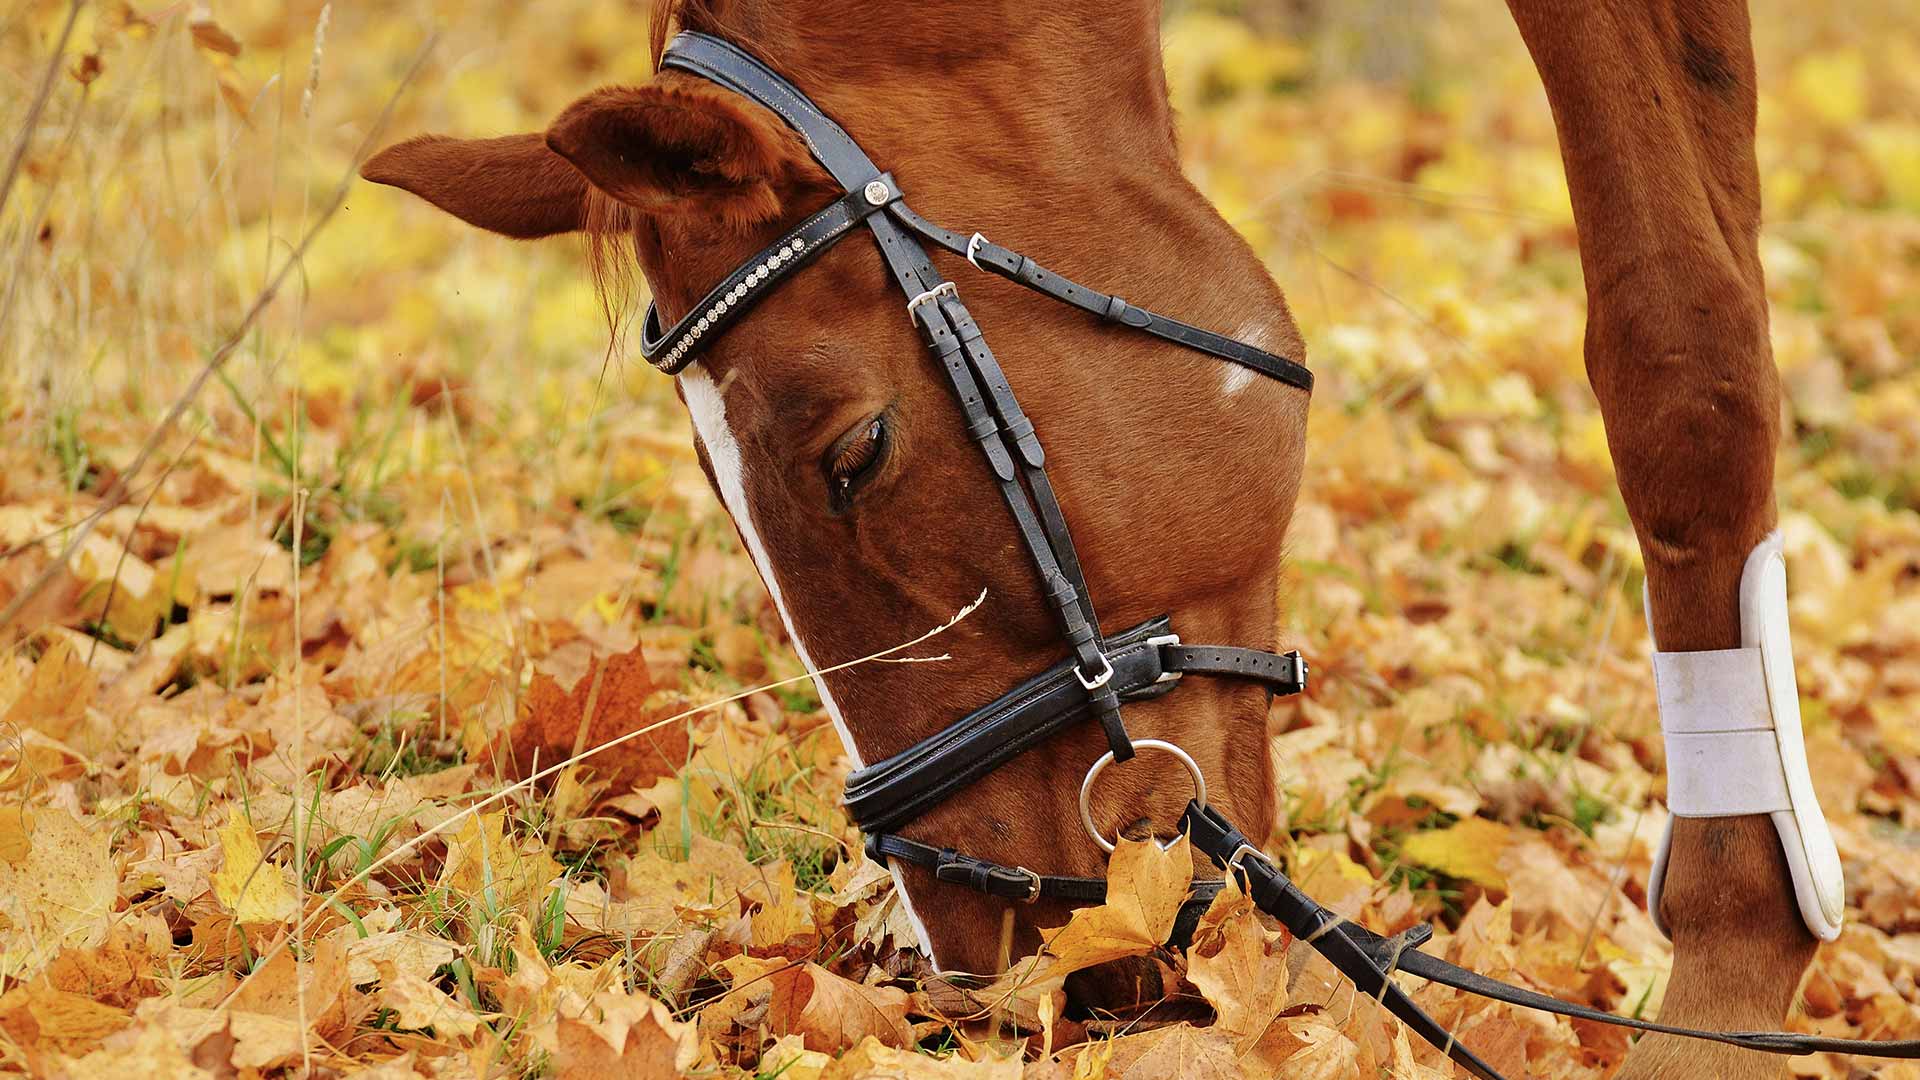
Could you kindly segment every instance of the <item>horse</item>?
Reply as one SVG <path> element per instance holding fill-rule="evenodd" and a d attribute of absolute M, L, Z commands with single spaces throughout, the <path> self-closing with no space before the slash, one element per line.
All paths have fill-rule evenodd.
<path fill-rule="evenodd" d="M 1508 0 L 1549 96 L 1571 192 L 1589 304 L 1585 354 L 1624 500 L 1646 561 L 1648 619 L 1664 656 L 1736 652 L 1751 646 L 1750 559 L 1776 526 L 1773 480 L 1779 406 L 1757 242 L 1756 87 L 1748 14 L 1740 0 L 1577 4 Z M 892 758 L 1061 656 L 1061 629 L 947 386 L 936 378 L 873 244 L 836 244 L 715 339 L 675 376 L 706 477 L 733 520 L 802 661 L 813 672 L 874 652 L 985 598 L 944 640 L 952 664 L 866 664 L 817 677 L 818 695 L 857 767 Z M 848 130 L 930 220 L 968 222 L 1078 280 L 1285 358 L 1304 359 L 1305 344 L 1263 263 L 1181 172 L 1159 47 L 1159 0 L 875 6 L 846 0 L 680 0 L 656 7 L 651 28 L 656 63 L 673 27 L 733 42 L 775 69 Z M 1142 340 L 1000 278 L 971 276 L 963 287 L 1040 437 L 1089 593 L 1101 601 L 1095 636 L 1168 613 L 1187 638 L 1276 649 L 1283 545 L 1305 462 L 1307 392 L 1166 342 Z M 642 85 L 600 88 L 574 101 L 542 132 L 478 139 L 417 136 L 369 159 L 363 176 L 413 193 L 472 225 L 512 238 L 584 233 L 603 281 L 632 257 L 668 324 L 693 313 L 712 284 L 843 194 L 785 117 L 686 71 L 667 68 Z M 1769 1028 L 1782 1022 L 1819 944 L 1777 810 L 1707 807 L 1671 826 L 1655 912 L 1676 950 L 1661 1021 L 1725 1029 Z M 1110 748 L 1096 725 L 1077 725 L 997 768 L 900 830 L 909 839 L 1052 875 L 1101 876 L 1102 848 L 1073 832 L 1078 778 Z M 1276 823 L 1276 782 L 1265 746 L 1268 688 L 1245 680 L 1187 678 L 1181 692 L 1127 703 L 1127 731 L 1182 747 L 1206 781 L 1210 803 L 1257 840 Z M 1004 912 L 1014 911 L 1015 945 L 1031 950 L 1072 904 L 1009 902 L 899 858 L 888 862 L 924 953 L 940 971 L 991 971 Z M 1106 836 L 1171 837 L 1190 793 L 1177 775 L 1151 762 L 1108 768 L 1090 799 L 1089 822 Z M 1779 1058 L 1656 1035 L 1638 1041 L 1619 1076 L 1635 1080 L 1777 1077 Z M 1075 994 L 1115 992 L 1093 978 Z"/>

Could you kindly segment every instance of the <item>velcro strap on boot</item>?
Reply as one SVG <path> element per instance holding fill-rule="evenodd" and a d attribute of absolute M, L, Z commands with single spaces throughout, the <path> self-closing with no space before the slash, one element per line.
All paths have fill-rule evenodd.
<path fill-rule="evenodd" d="M 1661 723 L 1667 753 L 1668 809 L 1679 817 L 1715 817 L 1790 811 L 1792 806 L 1767 695 L 1764 668 L 1759 648 L 1657 654 L 1653 655 Z"/>

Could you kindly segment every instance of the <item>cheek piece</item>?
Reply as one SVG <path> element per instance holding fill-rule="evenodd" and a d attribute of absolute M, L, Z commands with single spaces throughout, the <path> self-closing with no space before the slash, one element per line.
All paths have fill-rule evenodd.
<path fill-rule="evenodd" d="M 1736 649 L 1653 653 L 1660 719 L 1667 755 L 1669 809 L 1674 818 L 1709 818 L 1767 814 L 1779 834 L 1800 911 L 1810 931 L 1825 942 L 1838 938 L 1844 921 L 1845 891 L 1843 868 L 1814 787 L 1804 742 L 1789 628 L 1782 534 L 1775 530 L 1747 558 L 1740 587 L 1741 647 Z M 1648 891 L 1648 908 L 1657 926 L 1671 936 L 1659 912 L 1674 827 L 1670 818 L 1654 860 Z"/>

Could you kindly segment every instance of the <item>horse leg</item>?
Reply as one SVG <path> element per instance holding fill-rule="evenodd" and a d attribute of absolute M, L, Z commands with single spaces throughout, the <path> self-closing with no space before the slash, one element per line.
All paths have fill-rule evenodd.
<path fill-rule="evenodd" d="M 1745 0 L 1507 0 L 1549 93 L 1572 197 L 1589 304 L 1585 356 L 1624 499 L 1645 557 L 1652 619 L 1661 648 L 1680 652 L 1740 647 L 1739 587 L 1746 557 L 1774 526 L 1773 465 L 1778 433 L 1778 381 L 1771 358 L 1757 236 L 1760 211 L 1754 141 L 1756 90 Z M 1677 820 L 1661 909 L 1675 946 L 1675 964 L 1660 1019 L 1697 1027 L 1765 1030 L 1782 1023 L 1817 944 L 1798 913 L 1779 840 L 1766 816 Z M 1710 1077 L 1746 1080 L 1782 1075 L 1784 1059 L 1655 1036 L 1639 1042 L 1620 1076 L 1639 1080 Z"/>

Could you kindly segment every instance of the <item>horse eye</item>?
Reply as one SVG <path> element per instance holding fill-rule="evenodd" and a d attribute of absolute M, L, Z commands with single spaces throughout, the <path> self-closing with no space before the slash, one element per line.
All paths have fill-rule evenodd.
<path fill-rule="evenodd" d="M 845 512 L 863 487 L 879 470 L 891 445 L 891 438 L 885 413 L 863 420 L 829 447 L 822 463 L 827 482 L 829 506 L 835 514 Z"/>

